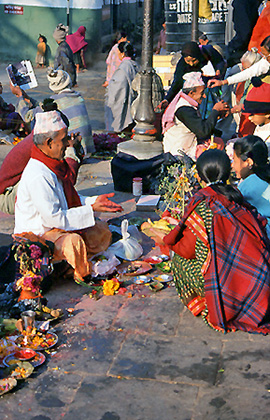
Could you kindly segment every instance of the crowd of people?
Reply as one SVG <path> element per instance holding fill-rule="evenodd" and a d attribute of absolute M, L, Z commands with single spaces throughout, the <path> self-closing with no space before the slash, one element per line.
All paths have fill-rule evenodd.
<path fill-rule="evenodd" d="M 196 166 L 199 185 L 180 222 L 167 213 L 163 216 L 173 227 L 169 234 L 159 235 L 157 243 L 173 252 L 172 267 L 175 283 L 181 300 L 194 315 L 202 314 L 206 323 L 216 330 L 226 332 L 239 329 L 250 332 L 270 333 L 270 166 L 269 162 L 270 138 L 270 86 L 268 77 L 270 62 L 270 35 L 265 28 L 269 7 L 269 0 L 259 19 L 256 10 L 249 17 L 251 29 L 246 33 L 240 49 L 241 31 L 237 31 L 229 46 L 236 61 L 231 68 L 219 49 L 209 43 L 206 37 L 201 37 L 200 42 L 188 42 L 182 47 L 181 57 L 176 66 L 173 83 L 158 106 L 162 111 L 163 151 L 177 157 L 184 155 Z M 18 99 L 16 111 L 22 120 L 31 125 L 31 133 L 9 152 L 0 170 L 0 210 L 11 213 L 15 211 L 15 237 L 27 238 L 31 233 L 54 243 L 54 260 L 66 260 L 74 270 L 74 279 L 81 284 L 91 273 L 91 256 L 107 249 L 112 239 L 108 225 L 95 218 L 95 211 L 121 212 L 123 207 L 111 201 L 112 193 L 94 197 L 85 197 L 78 194 L 74 187 L 83 155 L 94 151 L 91 128 L 83 98 L 74 89 L 77 73 L 85 64 L 83 52 L 86 46 L 84 26 L 75 33 L 66 37 L 66 28 L 60 23 L 52 35 L 58 44 L 54 67 L 48 74 L 49 87 L 54 92 L 50 99 L 39 105 L 18 87 L 10 87 Z M 107 59 L 105 114 L 107 130 L 119 133 L 132 128 L 134 121 L 131 106 L 136 96 L 132 84 L 138 71 L 133 48 L 125 32 L 119 32 Z M 230 139 L 222 131 L 222 122 L 233 119 L 235 113 L 237 125 Z M 6 105 L 7 116 L 16 110 Z M 41 58 L 38 65 L 44 65 Z M 77 56 L 74 64 L 73 53 Z M 220 88 L 224 89 L 220 96 Z"/>
<path fill-rule="evenodd" d="M 269 253 L 269 218 L 270 204 L 269 151 L 270 127 L 269 122 L 270 86 L 268 77 L 270 57 L 270 28 L 268 20 L 269 1 L 258 19 L 258 3 L 253 16 L 249 9 L 249 20 L 253 19 L 249 32 L 245 29 L 244 50 L 237 46 L 241 39 L 240 32 L 244 30 L 244 24 L 229 46 L 233 66 L 221 56 L 206 54 L 205 47 L 210 47 L 205 36 L 199 46 L 196 42 L 186 43 L 182 49 L 182 56 L 177 65 L 172 85 L 159 106 L 165 109 L 162 122 L 164 151 L 180 157 L 184 152 L 195 162 L 201 188 L 186 206 L 184 215 L 179 224 L 166 212 L 163 218 L 176 225 L 169 234 L 158 234 L 153 229 L 153 237 L 160 246 L 169 248 L 173 253 L 172 266 L 176 286 L 181 300 L 195 316 L 202 314 L 206 323 L 216 330 L 225 332 L 239 329 L 251 332 L 269 333 L 270 326 L 269 295 L 270 290 Z M 231 138 L 216 129 L 222 128 L 221 122 L 235 116 L 236 123 Z M 223 88 L 223 94 L 214 101 L 209 101 L 209 90 Z M 214 69 L 213 77 L 209 77 L 204 68 L 206 61 L 210 61 Z M 210 104 L 208 115 L 201 115 Z M 221 137 L 222 142 L 216 141 L 216 136 Z M 238 179 L 236 188 L 233 176 Z"/>

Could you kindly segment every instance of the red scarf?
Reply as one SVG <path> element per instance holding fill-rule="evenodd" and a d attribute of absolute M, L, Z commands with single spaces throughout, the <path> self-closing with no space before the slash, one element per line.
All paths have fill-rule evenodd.
<path fill-rule="evenodd" d="M 55 173 L 58 179 L 62 181 L 65 195 L 67 200 L 68 208 L 77 207 L 81 206 L 81 202 L 78 194 L 73 185 L 71 181 L 71 172 L 69 167 L 65 160 L 60 160 L 54 159 L 46 155 L 35 145 L 33 145 L 31 154 L 31 158 L 35 159 L 45 164 L 51 171 Z"/>

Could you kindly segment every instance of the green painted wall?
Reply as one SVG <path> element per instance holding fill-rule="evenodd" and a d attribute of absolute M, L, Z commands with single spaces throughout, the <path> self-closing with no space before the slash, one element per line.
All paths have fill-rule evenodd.
<path fill-rule="evenodd" d="M 53 38 L 52 34 L 57 24 L 61 22 L 66 24 L 66 9 L 60 8 L 48 8 L 24 6 L 24 14 L 20 15 L 4 14 L 4 6 L 0 4 L 0 60 L 3 62 L 26 59 L 30 59 L 35 64 L 35 59 L 39 33 L 46 36 L 49 49 L 49 58 L 52 63 L 57 48 L 57 44 Z M 101 24 L 101 9 L 94 10 L 84 9 L 74 9 L 70 11 L 70 32 L 75 32 L 81 24 L 86 27 L 86 39 L 89 44 L 89 53 L 100 50 L 102 25 Z"/>
<path fill-rule="evenodd" d="M 35 59 L 39 33 L 45 35 L 47 39 L 49 53 L 48 57 L 50 64 L 52 64 L 57 46 L 52 34 L 57 24 L 61 22 L 66 24 L 66 8 L 50 8 L 31 6 L 24 6 L 24 15 L 4 14 L 4 5 L 0 3 L 0 60 L 3 62 L 15 62 L 24 59 L 29 59 L 35 64 Z M 102 44 L 102 37 L 109 36 L 113 31 L 113 11 L 112 7 L 110 19 L 102 20 L 102 9 L 70 9 L 70 33 L 74 32 L 83 24 L 86 28 L 86 38 L 88 45 L 86 56 L 87 63 L 91 64 L 93 53 L 101 50 Z M 143 3 L 141 8 L 138 1 L 135 3 L 122 3 L 115 7 L 117 26 L 115 29 L 123 29 L 127 31 L 129 35 L 129 39 L 137 44 L 141 42 L 143 15 Z M 160 18 L 160 7 L 154 7 L 154 28 L 156 23 Z M 159 23 L 158 25 L 158 31 L 160 30 Z"/>

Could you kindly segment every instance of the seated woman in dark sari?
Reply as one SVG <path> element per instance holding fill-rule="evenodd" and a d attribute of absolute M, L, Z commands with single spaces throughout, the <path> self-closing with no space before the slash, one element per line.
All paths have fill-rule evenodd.
<path fill-rule="evenodd" d="M 181 301 L 196 315 L 202 313 L 204 320 L 216 330 L 226 332 L 240 330 L 251 332 L 266 333 L 270 332 L 270 250 L 265 228 L 266 220 L 257 215 L 257 211 L 246 203 L 238 190 L 227 184 L 231 169 L 230 161 L 225 152 L 216 149 L 206 151 L 198 158 L 196 166 L 203 188 L 195 194 L 186 208 L 185 214 L 178 226 L 162 239 L 175 252 L 172 265 L 176 285 Z"/>

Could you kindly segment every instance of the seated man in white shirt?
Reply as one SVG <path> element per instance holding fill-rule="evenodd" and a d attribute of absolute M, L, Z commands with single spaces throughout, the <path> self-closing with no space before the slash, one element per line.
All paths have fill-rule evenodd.
<path fill-rule="evenodd" d="M 31 158 L 24 170 L 19 184 L 15 209 L 15 235 L 27 237 L 27 232 L 32 232 L 44 239 L 52 241 L 55 245 L 54 254 L 54 260 L 65 260 L 74 268 L 74 279 L 80 283 L 91 271 L 91 263 L 88 259 L 93 255 L 106 249 L 110 245 L 111 235 L 107 224 L 100 221 L 95 221 L 94 211 L 122 212 L 121 206 L 108 199 L 115 194 L 106 194 L 96 197 L 90 197 L 80 196 L 76 191 L 68 175 L 70 169 L 63 159 L 68 142 L 67 137 L 67 128 L 58 111 L 49 112 L 36 114 L 36 123 L 34 129 L 34 143 Z"/>

